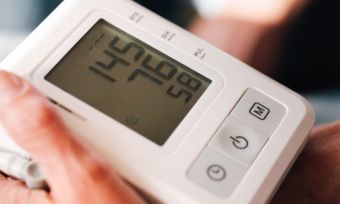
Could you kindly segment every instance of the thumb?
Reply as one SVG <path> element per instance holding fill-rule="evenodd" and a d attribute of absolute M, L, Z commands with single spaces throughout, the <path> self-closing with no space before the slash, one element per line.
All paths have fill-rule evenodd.
<path fill-rule="evenodd" d="M 59 177 L 58 174 L 62 165 L 65 161 L 65 157 L 76 154 L 82 154 L 86 151 L 71 137 L 71 133 L 65 127 L 62 122 L 52 108 L 48 101 L 42 96 L 26 81 L 16 76 L 4 71 L 0 71 L 0 120 L 9 133 L 18 144 L 31 154 L 31 155 L 40 165 L 47 178 L 51 179 Z"/>
<path fill-rule="evenodd" d="M 0 71 L 0 120 L 4 126 L 16 142 L 29 152 L 34 159 L 38 162 L 47 179 L 48 184 L 51 188 L 52 197 L 60 201 L 59 203 L 75 203 L 68 200 L 71 198 L 76 198 L 73 200 L 82 201 L 77 203 L 94 203 L 142 203 L 140 199 L 117 174 L 113 173 L 103 162 L 91 154 L 72 137 L 72 135 L 63 124 L 46 99 L 42 96 L 26 81 L 18 77 L 7 72 Z"/>

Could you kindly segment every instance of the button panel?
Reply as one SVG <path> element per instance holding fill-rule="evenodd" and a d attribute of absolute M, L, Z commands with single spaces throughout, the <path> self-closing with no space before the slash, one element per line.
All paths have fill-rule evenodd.
<path fill-rule="evenodd" d="M 225 198 L 229 196 L 237 186 L 259 154 L 272 134 L 279 125 L 286 113 L 285 107 L 276 101 L 253 89 L 248 89 L 230 115 L 225 121 L 206 147 L 193 164 L 188 172 L 188 178 L 195 183 L 219 197 Z"/>
<path fill-rule="evenodd" d="M 190 180 L 206 189 L 215 195 L 219 197 L 226 198 L 231 194 L 246 172 L 246 168 L 243 167 L 227 157 L 211 148 L 207 147 L 201 154 L 190 169 L 188 173 L 188 176 Z"/>
<path fill-rule="evenodd" d="M 280 104 L 272 99 L 257 91 L 253 89 L 249 89 L 244 95 L 231 114 L 235 118 L 260 131 L 268 135 L 272 135 L 275 130 L 276 129 L 286 113 L 286 109 Z"/>
<path fill-rule="evenodd" d="M 248 126 L 236 119 L 229 117 L 224 124 L 217 133 L 209 145 L 210 147 L 215 149 L 219 151 L 227 156 L 232 157 L 235 161 L 240 163 L 244 166 L 248 168 L 252 163 L 267 141 L 269 136 L 263 134 Z"/>

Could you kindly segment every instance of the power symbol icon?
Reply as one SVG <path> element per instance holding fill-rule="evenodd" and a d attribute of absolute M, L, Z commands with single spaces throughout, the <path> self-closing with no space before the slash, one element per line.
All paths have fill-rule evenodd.
<path fill-rule="evenodd" d="M 232 143 L 235 148 L 243 150 L 244 149 L 248 148 L 249 144 L 249 142 L 246 138 L 241 136 L 237 136 L 235 137 L 231 136 L 230 138 L 232 141 Z"/>

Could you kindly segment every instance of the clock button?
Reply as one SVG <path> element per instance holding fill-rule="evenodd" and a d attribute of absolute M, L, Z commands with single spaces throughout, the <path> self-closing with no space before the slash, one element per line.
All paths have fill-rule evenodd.
<path fill-rule="evenodd" d="M 207 174 L 209 178 L 215 181 L 223 181 L 226 177 L 226 170 L 221 166 L 217 164 L 213 164 L 209 166 L 207 170 Z"/>
<path fill-rule="evenodd" d="M 211 148 L 207 147 L 201 154 L 191 167 L 188 172 L 188 178 L 193 182 L 215 195 L 219 197 L 224 198 L 228 197 L 233 191 L 236 187 L 246 172 L 246 168 L 233 161 L 233 160 L 227 157 Z"/>

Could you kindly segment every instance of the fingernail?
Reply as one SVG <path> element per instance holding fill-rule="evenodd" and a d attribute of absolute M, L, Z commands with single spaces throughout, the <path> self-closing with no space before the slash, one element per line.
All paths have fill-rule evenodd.
<path fill-rule="evenodd" d="M 21 90 L 22 90 L 23 84 L 22 80 L 18 77 L 14 75 L 4 71 L 0 71 L 0 103 L 4 104 L 9 102 L 18 95 L 19 95 Z"/>

